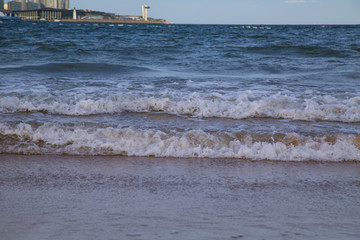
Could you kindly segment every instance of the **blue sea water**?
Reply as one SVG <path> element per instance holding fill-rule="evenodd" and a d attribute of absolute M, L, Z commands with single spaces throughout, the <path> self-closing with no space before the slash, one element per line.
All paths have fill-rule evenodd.
<path fill-rule="evenodd" d="M 262 160 L 309 161 L 360 161 L 360 26 L 279 26 L 205 25 L 163 25 L 35 22 L 17 21 L 1 21 L 0 29 L 0 153 L 30 154 L 108 155 L 169 157 L 228 158 Z"/>

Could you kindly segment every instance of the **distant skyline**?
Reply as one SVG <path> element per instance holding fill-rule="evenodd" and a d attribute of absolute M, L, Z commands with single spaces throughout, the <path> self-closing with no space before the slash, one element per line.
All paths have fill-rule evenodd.
<path fill-rule="evenodd" d="M 360 24 L 360 0 L 221 0 L 153 0 L 70 0 L 70 8 L 97 10 L 107 12 L 126 15 L 141 15 L 141 5 L 148 4 L 151 8 L 149 11 L 149 17 L 166 19 L 176 23 L 213 24 Z"/>

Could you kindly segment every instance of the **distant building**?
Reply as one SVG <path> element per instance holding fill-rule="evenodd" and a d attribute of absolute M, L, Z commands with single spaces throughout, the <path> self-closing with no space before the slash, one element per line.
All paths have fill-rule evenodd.
<path fill-rule="evenodd" d="M 57 1 L 55 0 L 42 0 L 41 2 L 44 8 L 57 8 Z"/>
<path fill-rule="evenodd" d="M 41 7 L 41 5 L 38 0 L 37 3 L 35 0 L 31 1 L 29 0 L 29 3 L 28 1 L 27 6 L 28 10 L 33 10 L 40 9 Z"/>
<path fill-rule="evenodd" d="M 4 8 L 4 0 L 0 0 L 0 10 L 3 10 Z"/>
<path fill-rule="evenodd" d="M 8 3 L 8 9 L 11 10 L 19 10 L 19 5 L 21 8 L 20 10 L 30 10 L 47 8 L 60 9 L 69 9 L 70 4 L 69 0 L 13 0 Z M 4 9 L 4 0 L 0 0 L 0 9 Z"/>
<path fill-rule="evenodd" d="M 29 19 L 38 20 L 46 20 L 50 21 L 64 19 L 71 19 L 73 18 L 72 13 L 73 15 L 73 10 L 63 9 L 44 8 L 42 9 L 35 9 L 23 11 L 21 10 L 13 10 L 12 13 L 13 14 L 24 19 L 26 19 L 31 20 Z M 86 13 L 83 11 L 79 11 L 79 17 L 83 17 Z"/>
<path fill-rule="evenodd" d="M 47 8 L 64 9 L 69 9 L 70 3 L 69 5 L 69 0 L 40 0 L 40 3 L 43 8 Z"/>
<path fill-rule="evenodd" d="M 69 9 L 69 0 L 57 0 L 58 4 L 57 8 L 58 7 L 60 9 Z"/>
<path fill-rule="evenodd" d="M 31 4 L 31 5 L 34 4 L 38 4 L 40 7 L 41 9 L 41 1 L 39 0 L 28 0 L 28 5 Z"/>
<path fill-rule="evenodd" d="M 27 4 L 25 0 L 21 0 L 21 4 L 23 12 L 25 10 L 27 10 Z"/>
<path fill-rule="evenodd" d="M 20 1 L 12 1 L 8 2 L 8 10 L 17 11 L 21 11 L 22 9 L 22 2 Z"/>
<path fill-rule="evenodd" d="M 103 20 L 104 18 L 104 16 L 98 15 L 88 15 L 83 17 L 80 19 L 87 20 Z"/>
<path fill-rule="evenodd" d="M 140 16 L 126 15 L 119 15 L 117 16 L 119 20 L 126 21 L 137 21 L 141 20 L 141 17 Z"/>

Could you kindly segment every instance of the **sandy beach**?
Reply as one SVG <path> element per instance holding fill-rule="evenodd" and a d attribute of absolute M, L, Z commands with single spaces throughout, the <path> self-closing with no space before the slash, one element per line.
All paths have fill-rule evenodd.
<path fill-rule="evenodd" d="M 360 164 L 355 162 L 334 163 L 258 161 L 214 159 L 140 158 L 123 157 L 45 156 L 0 155 L 0 239 L 198 239 L 357 239 L 360 235 Z"/>

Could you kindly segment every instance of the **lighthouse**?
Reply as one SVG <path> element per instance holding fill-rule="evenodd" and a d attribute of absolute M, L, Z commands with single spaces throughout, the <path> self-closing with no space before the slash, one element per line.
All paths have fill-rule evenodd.
<path fill-rule="evenodd" d="M 76 20 L 77 18 L 77 13 L 75 7 L 73 10 L 73 19 Z"/>
<path fill-rule="evenodd" d="M 148 9 L 150 9 L 150 6 L 149 6 L 146 4 L 142 6 L 142 17 L 144 20 L 145 21 L 149 20 L 146 18 L 148 18 L 148 14 L 147 13 Z"/>

